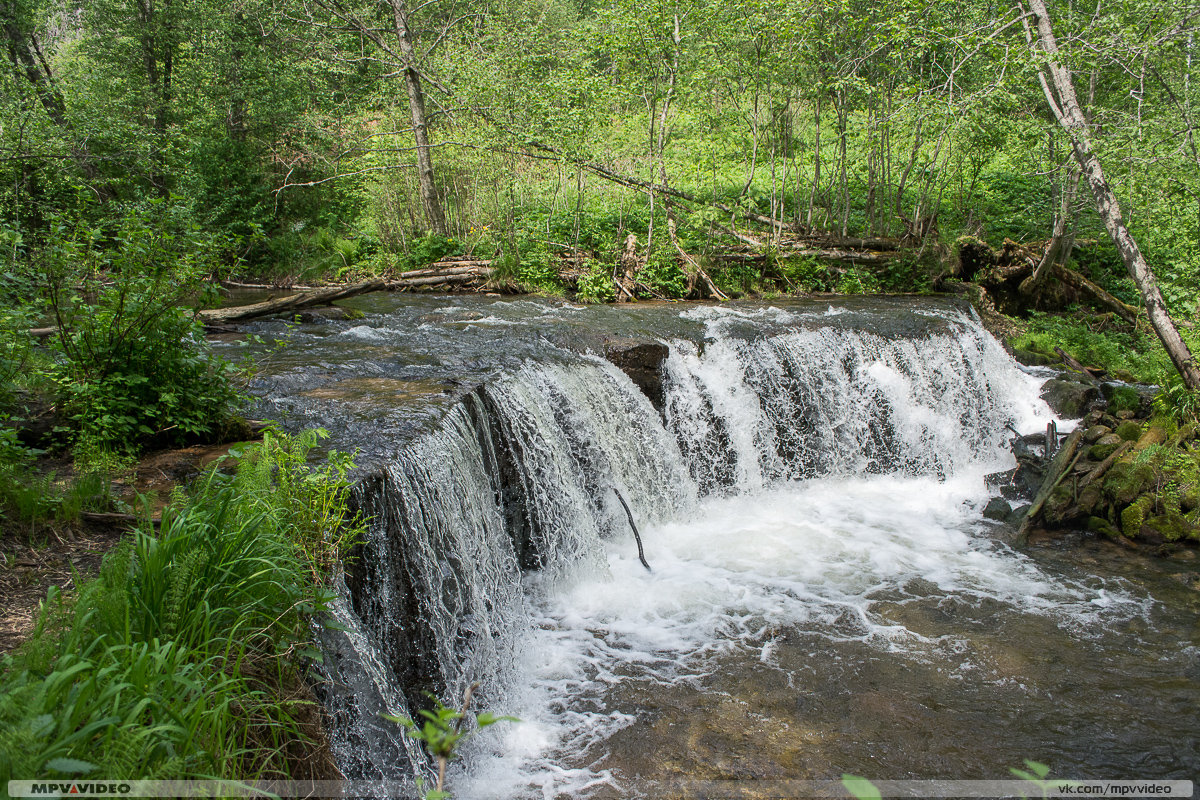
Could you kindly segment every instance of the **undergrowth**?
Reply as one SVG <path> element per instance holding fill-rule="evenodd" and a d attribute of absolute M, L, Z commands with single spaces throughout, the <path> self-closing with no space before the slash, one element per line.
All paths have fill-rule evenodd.
<path fill-rule="evenodd" d="M 1060 347 L 1085 366 L 1102 368 L 1112 375 L 1143 383 L 1158 383 L 1173 370 L 1164 350 L 1151 334 L 1114 329 L 1107 317 L 1059 316 L 1036 312 L 1030 315 L 1028 331 L 1012 340 L 1012 347 L 1045 355 L 1056 361 L 1055 347 Z"/>
<path fill-rule="evenodd" d="M 148 520 L 104 560 L 98 577 L 80 583 L 72 597 L 50 590 L 29 641 L 0 661 L 0 780 L 89 776 L 107 778 L 226 778 L 295 777 L 306 765 L 296 754 L 313 752 L 318 741 L 308 701 L 293 698 L 301 682 L 295 656 L 320 657 L 309 647 L 308 618 L 323 616 L 331 595 L 323 581 L 333 563 L 361 532 L 364 524 L 346 510 L 348 456 L 332 453 L 318 466 L 308 466 L 307 457 L 324 433 L 314 430 L 295 437 L 269 433 L 262 444 L 247 447 L 232 475 L 210 468 L 189 495 L 179 494 L 163 513 L 158 531 Z"/>

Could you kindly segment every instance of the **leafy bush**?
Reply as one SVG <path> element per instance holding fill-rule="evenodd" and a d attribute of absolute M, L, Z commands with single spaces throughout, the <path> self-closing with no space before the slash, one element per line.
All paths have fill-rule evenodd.
<path fill-rule="evenodd" d="M 211 353 L 196 322 L 184 307 L 194 301 L 202 279 L 214 269 L 219 242 L 201 233 L 169 206 L 154 206 L 130 212 L 119 229 L 103 246 L 88 232 L 75 231 L 60 222 L 55 242 L 40 253 L 41 265 L 59 332 L 54 343 L 62 358 L 51 368 L 63 413 L 84 448 L 132 450 L 140 438 L 161 435 L 176 440 L 213 435 L 221 428 L 241 399 L 232 382 L 234 367 Z"/>
<path fill-rule="evenodd" d="M 1154 399 L 1153 404 L 1156 413 L 1169 418 L 1178 424 L 1186 424 L 1190 422 L 1200 422 L 1200 392 L 1191 391 L 1177 373 L 1171 373 L 1165 379 L 1160 392 Z"/>
<path fill-rule="evenodd" d="M 683 298 L 687 291 L 687 278 L 680 267 L 678 260 L 674 254 L 658 249 L 652 253 L 646 265 L 639 274 L 639 279 L 648 286 L 666 297 L 675 298 Z"/>
<path fill-rule="evenodd" d="M 612 276 L 608 268 L 601 264 L 593 265 L 590 272 L 579 279 L 576 300 L 588 303 L 599 303 L 610 302 L 615 299 L 615 291 Z"/>
<path fill-rule="evenodd" d="M 1145 333 L 1131 333 L 1101 329 L 1099 320 L 1033 313 L 1030 318 L 1028 331 L 1010 342 L 1016 348 L 1046 354 L 1057 359 L 1053 348 L 1060 347 L 1085 365 L 1099 367 L 1111 373 L 1124 371 L 1137 381 L 1154 384 L 1171 369 L 1165 353 L 1156 339 Z"/>

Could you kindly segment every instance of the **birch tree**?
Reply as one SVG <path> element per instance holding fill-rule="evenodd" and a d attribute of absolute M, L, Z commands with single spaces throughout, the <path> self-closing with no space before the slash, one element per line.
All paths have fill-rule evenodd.
<path fill-rule="evenodd" d="M 1106 177 L 1094 145 L 1093 132 L 1079 102 L 1070 71 L 1064 65 L 1049 13 L 1043 0 L 1022 0 L 1029 13 L 1025 25 L 1028 41 L 1039 59 L 1038 78 L 1051 112 L 1069 137 L 1074 156 L 1092 193 L 1097 210 L 1139 291 L 1151 325 L 1186 384 L 1192 391 L 1200 391 L 1200 369 L 1169 314 L 1154 275 L 1126 224 L 1115 192 Z"/>

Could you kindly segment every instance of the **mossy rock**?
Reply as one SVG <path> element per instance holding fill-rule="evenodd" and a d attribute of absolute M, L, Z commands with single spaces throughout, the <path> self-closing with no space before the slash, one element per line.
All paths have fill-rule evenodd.
<path fill-rule="evenodd" d="M 1154 508 L 1154 497 L 1150 495 L 1142 495 L 1124 509 L 1121 513 L 1121 530 L 1127 538 L 1138 538 L 1148 513 Z"/>
<path fill-rule="evenodd" d="M 1057 524 L 1067 521 L 1075 515 L 1070 513 L 1073 509 L 1075 502 L 1073 488 L 1064 483 L 1053 490 L 1045 502 L 1043 513 L 1047 521 Z"/>
<path fill-rule="evenodd" d="M 1092 516 L 1088 518 L 1086 526 L 1087 530 L 1113 540 L 1118 540 L 1121 536 L 1121 532 L 1111 523 L 1106 519 L 1096 516 Z"/>
<path fill-rule="evenodd" d="M 1144 520 L 1143 525 L 1168 542 L 1187 541 L 1200 541 L 1200 530 L 1179 513 L 1170 513 L 1168 514 L 1152 516 Z"/>
<path fill-rule="evenodd" d="M 1109 413 L 1116 414 L 1123 411 L 1136 412 L 1141 406 L 1142 402 L 1140 393 L 1134 387 L 1110 383 L 1106 383 L 1101 385 L 1101 391 L 1108 404 Z"/>
<path fill-rule="evenodd" d="M 1181 509 L 1186 512 L 1192 512 L 1200 509 L 1200 485 L 1193 484 L 1181 488 L 1179 495 L 1179 501 Z"/>
<path fill-rule="evenodd" d="M 1080 491 L 1075 501 L 1078 508 L 1080 516 L 1092 516 L 1096 514 L 1106 502 L 1101 487 L 1093 483 Z"/>
<path fill-rule="evenodd" d="M 1082 437 L 1084 442 L 1091 444 L 1095 443 L 1104 436 L 1112 432 L 1112 429 L 1103 425 L 1098 424 L 1090 426 L 1086 429 Z"/>
<path fill-rule="evenodd" d="M 1088 457 L 1093 460 L 1098 461 L 1102 461 L 1115 452 L 1122 442 L 1121 437 L 1114 433 L 1110 433 L 1101 437 L 1096 443 L 1092 445 L 1088 452 Z"/>
<path fill-rule="evenodd" d="M 1105 478 L 1104 485 L 1104 492 L 1116 501 L 1119 506 L 1131 503 L 1142 494 L 1154 488 L 1157 477 L 1153 468 L 1148 464 L 1138 464 L 1126 461 L 1118 461 L 1109 471 Z"/>
<path fill-rule="evenodd" d="M 1013 347 L 1013 358 L 1020 363 L 1029 366 L 1053 366 L 1061 363 L 1058 357 L 1042 353 L 1035 350 Z"/>
<path fill-rule="evenodd" d="M 1134 420 L 1127 420 L 1120 423 L 1114 432 L 1122 440 L 1136 442 L 1140 437 L 1142 433 L 1142 426 Z"/>
<path fill-rule="evenodd" d="M 1099 393 L 1095 386 L 1087 383 L 1060 379 L 1052 379 L 1043 386 L 1041 396 L 1054 412 L 1062 418 L 1077 419 L 1084 416 L 1092 402 L 1098 398 Z"/>

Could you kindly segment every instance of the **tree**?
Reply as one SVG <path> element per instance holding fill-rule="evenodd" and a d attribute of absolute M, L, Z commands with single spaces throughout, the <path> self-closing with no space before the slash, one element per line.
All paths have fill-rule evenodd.
<path fill-rule="evenodd" d="M 1186 384 L 1192 391 L 1200 391 L 1200 371 L 1186 343 L 1180 335 L 1167 309 L 1154 275 L 1126 224 L 1115 192 L 1107 180 L 1093 142 L 1093 133 L 1078 99 L 1070 72 L 1063 64 L 1049 13 L 1043 0 L 1024 0 L 1033 24 L 1025 21 L 1027 39 L 1035 51 L 1040 53 L 1042 62 L 1038 67 L 1038 77 L 1045 97 L 1055 118 L 1070 138 L 1073 153 L 1092 192 L 1097 210 L 1141 295 L 1151 325 Z"/>
<path fill-rule="evenodd" d="M 434 173 L 424 91 L 421 61 L 416 49 L 416 37 L 412 26 L 411 11 L 406 0 L 377 0 L 376 5 L 365 9 L 352 9 L 338 0 L 316 0 L 316 4 L 352 30 L 373 43 L 379 50 L 383 61 L 403 75 L 407 95 L 416 154 L 418 182 L 423 206 L 432 232 L 445 236 L 448 229 Z M 395 37 L 396 45 L 392 46 L 380 35 L 378 27 L 371 22 L 370 14 L 384 12 L 390 19 L 391 32 Z M 428 1 L 420 7 L 429 6 Z"/>

